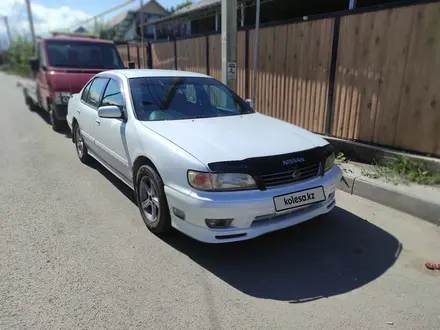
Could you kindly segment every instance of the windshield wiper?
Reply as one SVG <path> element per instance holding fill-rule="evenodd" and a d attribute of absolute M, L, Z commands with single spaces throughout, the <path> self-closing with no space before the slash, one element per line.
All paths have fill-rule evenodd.
<path fill-rule="evenodd" d="M 188 117 L 191 119 L 195 119 L 206 118 L 219 117 L 215 115 L 198 115 L 196 116 Z"/>

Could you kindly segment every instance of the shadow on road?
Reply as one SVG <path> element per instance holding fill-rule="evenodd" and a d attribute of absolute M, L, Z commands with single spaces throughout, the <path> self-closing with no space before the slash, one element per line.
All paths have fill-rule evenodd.
<path fill-rule="evenodd" d="M 401 244 L 396 238 L 376 226 L 341 208 L 335 208 L 331 213 L 291 228 L 248 241 L 224 245 L 208 245 L 197 242 L 183 235 L 174 235 L 163 240 L 188 256 L 197 263 L 236 289 L 253 297 L 286 301 L 293 303 L 302 303 L 345 293 L 363 286 L 385 273 L 395 262 L 401 252 Z"/>
<path fill-rule="evenodd" d="M 115 176 L 97 161 L 93 159 L 88 166 L 96 170 L 108 180 L 126 197 L 137 207 L 137 203 L 134 194 L 133 190 L 130 188 L 119 179 Z"/>
<path fill-rule="evenodd" d="M 363 286 L 384 274 L 396 262 L 402 248 L 401 244 L 395 237 L 371 223 L 341 208 L 337 207 L 328 214 L 290 228 L 262 236 L 252 240 L 227 244 L 211 245 L 198 242 L 180 233 L 175 232 L 162 238 L 164 242 L 186 255 L 195 262 L 238 290 L 253 297 L 301 303 L 342 294 Z M 123 183 L 96 161 L 90 166 L 98 171 L 136 205 L 132 190 Z"/>
<path fill-rule="evenodd" d="M 47 123 L 45 124 L 51 125 L 51 124 L 48 112 L 39 108 L 33 108 L 32 111 L 40 116 L 41 119 Z M 69 128 L 66 123 L 65 127 L 64 129 L 57 132 L 58 133 L 61 135 L 64 135 L 65 137 L 70 139 L 71 137 L 71 133 Z"/>

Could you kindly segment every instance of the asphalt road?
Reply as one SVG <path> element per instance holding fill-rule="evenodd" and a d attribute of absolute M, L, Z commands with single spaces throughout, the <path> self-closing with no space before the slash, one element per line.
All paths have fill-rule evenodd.
<path fill-rule="evenodd" d="M 0 75 L 0 329 L 7 329 L 335 329 L 440 329 L 440 274 L 426 270 L 423 265 L 426 260 L 440 260 L 440 229 L 417 218 L 353 196 L 338 192 L 338 207 L 330 214 L 301 225 L 251 241 L 229 245 L 211 246 L 196 242 L 176 232 L 164 240 L 154 236 L 144 226 L 129 190 L 99 165 L 88 167 L 80 163 L 68 135 L 53 132 L 43 116 L 26 109 L 20 89 L 16 87 L 17 78 Z"/>

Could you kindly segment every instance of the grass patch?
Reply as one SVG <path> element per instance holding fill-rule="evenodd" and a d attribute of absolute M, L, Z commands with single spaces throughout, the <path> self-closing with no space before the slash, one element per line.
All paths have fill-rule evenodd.
<path fill-rule="evenodd" d="M 430 170 L 426 162 L 420 160 L 416 160 L 406 157 L 400 156 L 384 165 L 375 165 L 372 170 L 362 169 L 362 175 L 375 179 L 384 179 L 389 182 L 396 183 L 406 183 L 411 182 L 428 185 L 440 185 L 440 173 L 436 173 Z"/>
<path fill-rule="evenodd" d="M 336 156 L 335 160 L 335 164 L 338 165 L 339 165 L 346 162 L 347 160 L 347 159 L 344 154 L 345 153 L 339 152 Z"/>

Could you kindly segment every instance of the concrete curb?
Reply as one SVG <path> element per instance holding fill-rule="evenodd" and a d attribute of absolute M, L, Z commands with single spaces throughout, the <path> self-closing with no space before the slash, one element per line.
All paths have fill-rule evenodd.
<path fill-rule="evenodd" d="M 404 156 L 417 161 L 422 161 L 429 166 L 430 169 L 435 172 L 440 172 L 440 158 L 422 156 L 390 149 L 347 140 L 345 140 L 327 136 L 321 136 L 324 138 L 336 148 L 336 152 L 342 151 L 346 157 L 352 160 L 367 164 L 377 163 L 380 164 L 384 164 L 393 159 Z"/>
<path fill-rule="evenodd" d="M 440 200 L 438 204 L 430 202 L 408 194 L 404 194 L 389 187 L 384 187 L 379 184 L 365 180 L 361 177 L 358 177 L 344 173 L 343 178 L 337 188 L 350 194 L 359 196 L 378 203 L 412 215 L 420 218 L 436 225 L 440 226 Z"/>

